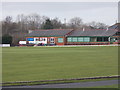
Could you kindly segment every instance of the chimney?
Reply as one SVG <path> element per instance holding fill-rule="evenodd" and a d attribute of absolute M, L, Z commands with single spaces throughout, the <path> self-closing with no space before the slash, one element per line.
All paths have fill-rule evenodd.
<path fill-rule="evenodd" d="M 85 31 L 85 28 L 83 28 L 83 31 Z"/>
<path fill-rule="evenodd" d="M 34 30 L 28 30 L 28 33 L 30 33 Z"/>
<path fill-rule="evenodd" d="M 108 31 L 110 29 L 107 27 L 106 31 Z"/>

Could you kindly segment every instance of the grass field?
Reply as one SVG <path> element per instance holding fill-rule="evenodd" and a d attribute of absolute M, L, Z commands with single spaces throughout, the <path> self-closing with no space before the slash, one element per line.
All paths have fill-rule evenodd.
<path fill-rule="evenodd" d="M 92 88 L 117 88 L 119 90 L 118 87 L 120 85 L 117 84 L 113 84 L 115 85 L 109 85 L 103 86 L 91 87 Z"/>
<path fill-rule="evenodd" d="M 69 78 L 75 78 L 88 77 L 101 76 L 118 75 L 118 47 L 111 47 L 113 46 L 107 47 L 99 47 L 95 46 L 97 47 L 17 47 L 3 48 L 3 62 L 2 60 L 3 66 L 3 82 L 16 81 L 23 81 L 42 80 L 62 79 Z"/>

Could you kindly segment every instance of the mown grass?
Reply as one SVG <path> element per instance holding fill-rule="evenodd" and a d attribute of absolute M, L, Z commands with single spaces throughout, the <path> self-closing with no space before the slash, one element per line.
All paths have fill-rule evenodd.
<path fill-rule="evenodd" d="M 91 87 L 92 88 L 118 88 L 118 87 L 120 84 L 118 85 L 119 84 L 115 84 L 111 85 L 107 85 L 103 86 Z"/>
<path fill-rule="evenodd" d="M 118 47 L 11 47 L 9 48 L 3 48 L 3 52 L 2 50 L 3 55 L 2 59 L 3 69 L 3 82 L 26 81 L 43 80 L 65 79 L 68 78 L 77 78 L 88 77 L 101 76 L 105 76 L 118 75 Z"/>
<path fill-rule="evenodd" d="M 98 81 L 111 80 L 118 80 L 118 78 L 105 78 L 103 79 L 95 79 L 81 80 L 70 80 L 56 81 L 46 81 L 42 82 L 40 81 L 34 82 L 30 82 L 18 83 L 20 82 L 14 83 L 5 83 L 1 85 L 4 86 L 27 86 L 38 85 L 51 84 L 55 84 L 68 83 L 75 83 L 80 82 L 78 83 L 83 82 L 92 82 L 90 81 L 94 82 L 92 81 Z M 98 87 L 94 87 L 92 88 L 96 88 Z"/>

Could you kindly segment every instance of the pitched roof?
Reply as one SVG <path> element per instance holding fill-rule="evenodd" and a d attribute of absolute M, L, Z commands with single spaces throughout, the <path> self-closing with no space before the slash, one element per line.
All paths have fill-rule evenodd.
<path fill-rule="evenodd" d="M 109 27 L 109 29 L 116 29 L 120 31 L 120 23 L 117 23 Z"/>
<path fill-rule="evenodd" d="M 52 30 L 51 29 L 49 30 L 35 30 L 28 34 L 27 36 L 62 36 L 66 35 L 72 31 L 72 29 L 68 30 L 59 29 L 61 30 L 58 29 L 54 30 L 56 29 Z"/>
<path fill-rule="evenodd" d="M 113 29 L 107 30 L 100 30 L 94 29 L 96 30 L 75 30 L 68 35 L 69 36 L 110 36 L 114 35 L 117 31 L 118 30 L 111 30 Z"/>
<path fill-rule="evenodd" d="M 62 30 L 64 29 L 60 30 L 56 29 L 57 30 L 53 29 L 55 30 L 35 30 L 28 34 L 27 36 L 66 36 L 64 35 L 71 36 L 110 36 L 114 35 L 117 31 L 118 30 L 112 29 L 105 30 L 101 29 L 95 29 L 89 30 L 91 29 L 81 30 L 71 30 L 73 29 L 65 30 L 67 29 Z"/>

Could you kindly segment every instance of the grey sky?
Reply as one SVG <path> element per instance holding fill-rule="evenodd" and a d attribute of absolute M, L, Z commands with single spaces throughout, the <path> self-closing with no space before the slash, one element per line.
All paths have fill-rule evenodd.
<path fill-rule="evenodd" d="M 27 15 L 32 13 L 36 13 L 40 15 L 44 15 L 49 17 L 52 18 L 58 17 L 59 19 L 63 21 L 64 19 L 65 18 L 66 18 L 68 22 L 70 18 L 75 17 L 81 17 L 85 23 L 93 21 L 97 21 L 105 23 L 109 25 L 111 25 L 115 23 L 115 22 L 118 18 L 118 3 L 116 2 L 73 2 L 75 3 L 71 2 L 43 2 L 45 3 L 41 2 L 7 2 L 5 3 L 6 2 L 2 3 L 2 10 L 3 18 L 4 18 L 9 15 L 9 16 L 13 16 L 14 18 L 19 14 L 23 14 Z"/>

